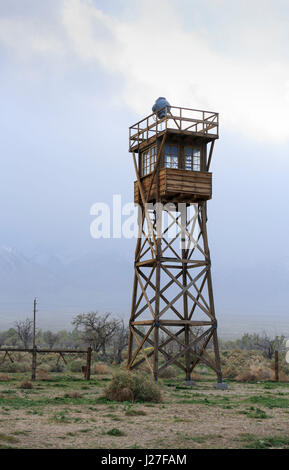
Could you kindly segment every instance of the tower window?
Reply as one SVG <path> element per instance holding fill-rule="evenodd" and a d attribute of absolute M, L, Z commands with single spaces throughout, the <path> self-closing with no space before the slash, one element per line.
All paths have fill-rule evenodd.
<path fill-rule="evenodd" d="M 155 146 L 153 147 L 152 147 L 142 154 L 142 175 L 144 176 L 150 174 L 154 169 L 156 161 L 156 146 Z"/>
<path fill-rule="evenodd" d="M 191 147 L 185 147 L 184 151 L 185 163 L 185 168 L 186 170 L 195 171 L 200 171 L 201 169 L 201 156 L 200 149 Z"/>
<path fill-rule="evenodd" d="M 178 168 L 178 146 L 174 145 L 167 145 L 165 146 L 164 157 L 164 167 L 169 168 Z"/>

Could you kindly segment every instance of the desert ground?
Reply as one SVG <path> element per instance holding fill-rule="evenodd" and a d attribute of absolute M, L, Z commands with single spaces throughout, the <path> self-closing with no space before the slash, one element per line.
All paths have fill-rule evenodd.
<path fill-rule="evenodd" d="M 117 368 L 100 367 L 89 382 L 85 380 L 80 372 L 71 371 L 39 374 L 38 378 L 29 389 L 30 372 L 5 373 L 0 376 L 0 448 L 49 449 L 73 448 L 124 449 L 136 448 L 155 449 L 235 448 L 289 448 L 289 382 L 260 381 L 241 383 L 227 378 L 228 390 L 222 391 L 213 388 L 214 376 L 204 368 L 199 370 L 198 379 L 192 387 L 183 386 L 183 377 L 163 378 L 159 380 L 163 400 L 159 403 L 118 402 L 110 401 L 104 397 L 104 390 L 110 381 Z"/>

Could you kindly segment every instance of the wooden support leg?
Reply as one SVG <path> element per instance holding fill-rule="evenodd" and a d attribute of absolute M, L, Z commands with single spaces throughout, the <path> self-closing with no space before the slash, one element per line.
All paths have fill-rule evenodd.
<path fill-rule="evenodd" d="M 11 363 L 14 363 L 14 361 L 12 357 L 11 356 L 8 351 L 5 351 L 5 354 L 1 362 L 1 364 L 5 362 L 6 356 L 9 358 Z"/>
<path fill-rule="evenodd" d="M 186 240 L 184 231 L 187 226 L 187 210 L 186 205 L 181 213 L 181 224 L 183 233 L 181 237 L 182 251 L 182 261 L 183 259 L 182 268 L 183 285 L 186 289 L 187 285 L 187 265 L 184 261 L 187 257 L 187 252 L 185 244 Z M 187 349 L 185 355 L 186 380 L 187 381 L 191 381 L 190 364 L 190 351 L 191 350 Z M 184 319 L 188 321 L 188 300 L 187 291 L 188 290 L 184 289 L 183 298 L 183 305 Z M 190 329 L 189 325 L 186 325 L 184 334 L 185 338 L 184 342 L 187 347 L 190 342 Z"/>
<path fill-rule="evenodd" d="M 91 361 L 92 353 L 92 349 L 90 346 L 87 350 L 87 356 L 86 373 L 86 380 L 90 380 L 91 370 Z"/>
<path fill-rule="evenodd" d="M 158 238 L 157 239 L 156 274 L 155 307 L 155 321 L 154 326 L 155 324 L 154 333 L 154 379 L 157 383 L 158 378 L 159 360 L 159 329 L 160 323 L 159 325 L 160 307 L 160 294 L 161 272 L 161 268 L 160 261 L 162 253 L 162 241 L 160 237 L 161 229 L 161 214 L 158 209 L 155 212 L 156 227 L 157 233 Z"/>
<path fill-rule="evenodd" d="M 138 279 L 136 274 L 135 272 L 134 277 L 133 294 L 132 298 L 131 315 L 131 320 L 134 318 L 136 306 L 137 288 L 138 283 Z M 132 359 L 133 343 L 133 335 L 131 330 L 131 326 L 130 324 L 128 343 L 128 351 L 127 368 L 128 370 Z"/>
<path fill-rule="evenodd" d="M 32 373 L 31 378 L 33 382 L 36 378 L 36 374 L 37 358 L 37 350 L 36 346 L 33 347 L 32 356 Z"/>
<path fill-rule="evenodd" d="M 279 356 L 278 351 L 275 351 L 274 357 L 275 361 L 275 380 L 278 381 L 279 381 Z"/>
<path fill-rule="evenodd" d="M 2 365 L 4 363 L 7 355 L 8 355 L 8 351 L 6 351 L 2 360 L 1 363 Z"/>
<path fill-rule="evenodd" d="M 208 243 L 206 223 L 207 221 L 207 209 L 206 202 L 203 202 L 201 206 L 201 226 L 203 238 L 204 243 L 205 253 L 207 257 L 209 265 L 208 276 L 207 274 L 208 293 L 211 312 L 212 317 L 215 318 L 215 313 L 213 292 L 212 283 L 211 272 L 211 268 L 210 253 Z M 216 326 L 213 335 L 213 342 L 214 348 L 215 360 L 217 371 L 217 377 L 218 383 L 222 383 L 222 377 L 220 356 L 219 349 L 217 331 Z M 217 321 L 216 324 L 217 327 Z"/>
<path fill-rule="evenodd" d="M 216 365 L 218 371 L 217 374 L 218 383 L 222 383 L 222 378 L 221 363 L 219 349 L 218 340 L 217 331 L 215 328 L 213 335 L 213 341 L 215 357 Z"/>

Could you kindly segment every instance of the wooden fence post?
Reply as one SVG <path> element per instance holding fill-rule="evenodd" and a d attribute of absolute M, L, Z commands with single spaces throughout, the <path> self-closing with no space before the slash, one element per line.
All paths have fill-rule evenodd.
<path fill-rule="evenodd" d="M 275 356 L 275 380 L 278 381 L 279 381 L 279 358 L 278 351 L 275 351 L 274 358 Z"/>
<path fill-rule="evenodd" d="M 36 372 L 37 356 L 37 348 L 38 347 L 34 346 L 32 352 L 32 374 L 31 378 L 33 382 L 36 378 Z"/>
<path fill-rule="evenodd" d="M 86 373 L 86 380 L 90 380 L 91 370 L 91 364 L 92 348 L 90 347 L 88 347 L 87 352 L 87 356 Z"/>

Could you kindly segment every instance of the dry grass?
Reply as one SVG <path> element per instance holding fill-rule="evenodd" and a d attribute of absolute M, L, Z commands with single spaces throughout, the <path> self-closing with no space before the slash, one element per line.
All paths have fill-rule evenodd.
<path fill-rule="evenodd" d="M 235 377 L 236 380 L 242 382 L 263 381 L 269 380 L 273 380 L 273 375 L 274 375 L 273 371 L 269 368 L 266 367 L 262 364 L 250 364 L 250 366 L 242 372 Z"/>
<path fill-rule="evenodd" d="M 36 376 L 37 380 L 45 381 L 49 381 L 51 377 L 46 369 L 39 368 L 38 370 L 37 368 Z"/>
<path fill-rule="evenodd" d="M 180 370 L 179 370 L 172 366 L 168 366 L 159 373 L 159 377 L 161 378 L 165 378 L 166 379 L 178 377 L 180 374 Z"/>
<path fill-rule="evenodd" d="M 162 402 L 162 395 L 159 386 L 154 383 L 150 377 L 141 373 L 123 372 L 118 372 L 113 378 L 110 384 L 106 388 L 104 392 L 106 398 L 113 401 L 127 401 L 158 402 Z"/>
<path fill-rule="evenodd" d="M 1 375 L 0 376 L 0 382 L 3 381 L 1 382 L 6 382 L 10 381 L 10 377 L 9 376 Z"/>
<path fill-rule="evenodd" d="M 20 383 L 19 388 L 24 389 L 32 389 L 33 387 L 32 383 L 28 381 L 24 381 Z"/>
<path fill-rule="evenodd" d="M 66 394 L 65 395 L 66 398 L 72 398 L 76 399 L 81 398 L 81 394 L 76 391 L 71 391 L 73 392 L 70 392 Z"/>
<path fill-rule="evenodd" d="M 163 397 L 163 403 L 139 403 L 132 394 L 132 387 L 126 379 L 121 398 L 126 400 L 122 403 L 112 402 L 103 398 L 103 390 L 108 383 L 108 377 L 96 376 L 87 384 L 78 373 L 67 377 L 53 374 L 50 383 L 40 382 L 34 384 L 33 394 L 30 390 L 20 392 L 18 387 L 21 381 L 27 380 L 27 373 L 16 377 L 11 373 L 12 381 L 0 383 L 0 404 L 3 408 L 0 424 L 5 435 L 0 442 L 0 447 L 16 447 L 29 449 L 44 448 L 58 449 L 63 448 L 98 448 L 107 449 L 140 447 L 146 449 L 236 448 L 245 447 L 257 447 L 262 443 L 269 443 L 271 447 L 283 447 L 289 443 L 288 426 L 288 402 L 289 384 L 269 382 L 261 383 L 242 383 L 230 380 L 228 391 L 215 390 L 212 385 L 212 375 L 202 371 L 202 382 L 197 382 L 194 388 L 182 387 L 183 377 L 160 380 Z M 16 436 L 19 442 L 9 442 L 10 436 Z M 139 385 L 141 392 L 144 387 L 142 381 Z M 274 438 L 280 436 L 279 441 Z"/>
<path fill-rule="evenodd" d="M 288 375 L 286 375 L 282 370 L 280 371 L 279 372 L 279 381 L 282 382 L 289 382 L 289 378 Z"/>
<path fill-rule="evenodd" d="M 223 373 L 224 377 L 243 382 L 274 380 L 275 376 L 274 369 L 274 361 L 269 360 L 264 357 L 261 351 L 253 351 L 231 350 L 233 351 L 222 352 Z M 279 375 L 280 381 L 287 382 L 289 379 L 285 371 L 284 361 L 280 360 L 280 370 Z"/>
<path fill-rule="evenodd" d="M 108 373 L 109 371 L 106 365 L 102 363 L 96 363 L 92 368 L 92 374 L 100 375 L 104 375 Z"/>
<path fill-rule="evenodd" d="M 111 399 L 121 402 L 129 401 L 133 402 L 134 400 L 134 395 L 131 389 L 127 387 L 123 388 L 118 389 L 120 390 L 113 390 L 115 391 L 110 390 L 109 396 L 114 398 Z"/>

